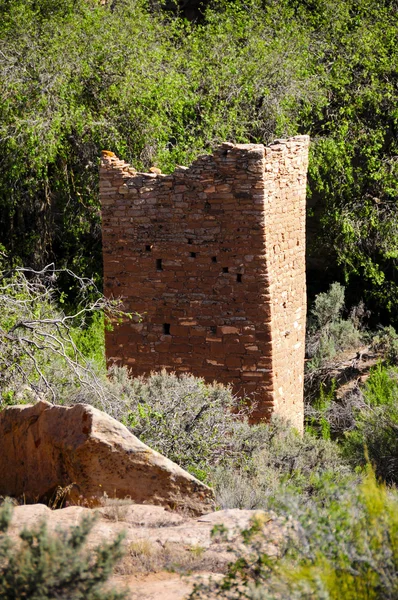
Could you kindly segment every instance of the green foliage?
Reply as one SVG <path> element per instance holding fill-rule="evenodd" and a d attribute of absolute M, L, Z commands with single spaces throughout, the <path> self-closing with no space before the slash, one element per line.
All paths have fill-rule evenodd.
<path fill-rule="evenodd" d="M 322 439 L 329 440 L 331 439 L 331 425 L 328 417 L 328 413 L 335 396 L 336 386 L 336 382 L 334 379 L 330 388 L 331 389 L 327 390 L 325 384 L 321 382 L 318 399 L 316 398 L 311 407 L 311 414 L 307 420 L 307 431 L 314 435 L 318 434 Z"/>
<path fill-rule="evenodd" d="M 373 336 L 372 341 L 372 346 L 376 352 L 380 353 L 384 356 L 387 361 L 393 364 L 398 364 L 398 335 L 395 329 L 391 326 L 386 326 L 388 327 L 383 327 Z"/>
<path fill-rule="evenodd" d="M 294 132 L 298 115 L 297 104 L 307 104 L 316 96 L 317 80 L 308 70 L 308 41 L 301 25 L 282 16 L 288 9 L 262 11 L 254 0 L 248 13 L 237 6 L 225 6 L 223 11 L 209 11 L 204 26 L 194 26 L 178 18 L 166 17 L 157 11 L 149 12 L 145 1 L 132 0 L 105 6 L 84 0 L 60 3 L 53 0 L 28 1 L 10 0 L 3 5 L 0 26 L 2 45 L 0 108 L 0 139 L 1 169 L 0 182 L 2 238 L 9 251 L 32 264 L 41 264 L 55 255 L 60 266 L 65 263 L 76 272 L 99 276 L 101 268 L 98 190 L 98 159 L 101 149 L 108 148 L 141 169 L 155 163 L 167 172 L 173 169 L 176 163 L 187 163 L 225 138 L 240 141 L 263 139 Z"/>
<path fill-rule="evenodd" d="M 392 406 L 397 402 L 398 396 L 398 373 L 397 369 L 386 369 L 380 361 L 376 366 L 371 369 L 370 376 L 365 385 L 363 392 L 366 400 L 371 407 L 384 406 Z"/>
<path fill-rule="evenodd" d="M 358 324 L 355 319 L 351 317 L 347 320 L 342 318 L 342 313 L 344 309 L 344 297 L 345 289 L 340 283 L 333 283 L 327 292 L 318 294 L 315 299 L 314 305 L 311 310 L 307 335 L 307 354 L 310 359 L 307 364 L 307 370 L 314 370 L 324 365 L 324 363 L 331 359 L 338 353 L 349 349 L 356 348 L 360 345 L 363 335 L 359 329 Z"/>
<path fill-rule="evenodd" d="M 351 476 L 351 471 L 342 457 L 336 444 L 326 439 L 318 439 L 310 433 L 305 433 L 303 436 L 279 419 L 275 418 L 268 424 L 253 426 L 244 431 L 237 432 L 234 442 L 241 460 L 225 460 L 213 471 L 210 479 L 213 483 L 218 501 L 223 508 L 273 508 L 281 496 L 291 494 L 300 498 L 304 502 L 320 496 L 325 492 L 326 480 L 331 488 L 336 482 L 344 481 Z"/>
<path fill-rule="evenodd" d="M 344 287 L 336 282 L 331 285 L 327 293 L 321 293 L 316 296 L 311 313 L 315 320 L 318 327 L 320 328 L 325 327 L 338 320 L 344 307 Z"/>
<path fill-rule="evenodd" d="M 0 510 L 0 597 L 5 600 L 19 600 L 23 598 L 34 600 L 53 600 L 54 598 L 68 600 L 121 600 L 126 597 L 125 593 L 112 590 L 105 590 L 105 585 L 115 565 L 122 556 L 122 536 L 118 536 L 114 541 L 96 547 L 89 551 L 87 547 L 87 538 L 92 528 L 93 523 L 92 519 L 83 519 L 80 524 L 67 531 L 50 534 L 44 522 L 33 529 L 25 529 L 20 533 L 17 542 L 11 540 L 7 533 L 11 517 L 11 507 L 6 502 Z"/>
<path fill-rule="evenodd" d="M 363 391 L 364 397 L 364 403 L 355 414 L 355 428 L 351 431 L 347 432 L 343 444 L 343 449 L 346 456 L 354 466 L 363 466 L 368 459 L 373 465 L 377 475 L 387 483 L 398 484 L 398 369 L 387 369 L 379 363 L 372 371 Z"/>
<path fill-rule="evenodd" d="M 146 378 L 130 378 L 126 369 L 114 367 L 110 371 L 108 380 L 104 384 L 104 401 L 107 411 L 127 425 L 139 439 L 189 471 L 203 479 L 208 478 L 210 469 L 221 461 L 240 454 L 235 447 L 237 434 L 242 428 L 249 429 L 248 424 L 239 420 L 247 411 L 240 407 L 228 388 L 218 385 L 206 385 L 202 379 L 187 375 L 178 376 L 164 372 L 154 373 Z M 82 390 L 73 401 L 93 402 L 89 390 Z"/>
<path fill-rule="evenodd" d="M 341 487 L 325 490 L 326 501 L 309 506 L 296 506 L 294 520 L 287 518 L 284 530 L 279 556 L 269 556 L 265 550 L 267 539 L 263 535 L 264 516 L 257 517 L 250 528 L 242 533 L 243 545 L 238 545 L 232 551 L 236 556 L 223 579 L 197 585 L 189 599 L 194 600 L 216 596 L 220 598 L 262 600 L 289 598 L 293 600 L 309 600 L 314 598 L 360 600 L 395 599 L 398 593 L 398 497 L 396 492 L 389 492 L 383 485 L 378 485 L 370 468 L 361 486 Z"/>
<path fill-rule="evenodd" d="M 100 371 L 105 371 L 106 367 L 105 355 L 104 316 L 102 312 L 95 312 L 88 321 L 82 326 L 73 328 L 71 334 L 72 338 L 81 354 L 87 359 L 94 362 L 94 363 Z"/>
<path fill-rule="evenodd" d="M 394 74 L 398 58 L 396 42 L 397 12 L 389 2 L 376 2 L 365 0 L 358 2 L 339 2 L 338 6 L 328 2 L 317 2 L 317 23 L 314 27 L 318 41 L 325 85 L 329 91 L 329 101 L 316 120 L 316 141 L 313 147 L 310 167 L 311 193 L 322 206 L 317 216 L 323 234 L 322 241 L 329 251 L 329 260 L 335 259 L 342 267 L 347 278 L 352 277 L 358 293 L 365 291 L 368 299 L 392 309 L 395 302 L 396 287 L 394 274 L 397 249 L 396 208 L 397 186 L 397 139 L 393 134 L 397 121 L 397 90 Z"/>

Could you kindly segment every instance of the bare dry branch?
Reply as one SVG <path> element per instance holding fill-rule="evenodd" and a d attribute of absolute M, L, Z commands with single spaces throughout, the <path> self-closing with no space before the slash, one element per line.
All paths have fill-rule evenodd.
<path fill-rule="evenodd" d="M 107 397 L 104 392 L 103 381 L 97 369 L 85 357 L 75 343 L 74 334 L 77 328 L 83 326 L 87 317 L 95 312 L 102 311 L 110 318 L 115 320 L 128 318 L 132 316 L 121 309 L 123 301 L 105 298 L 91 279 L 79 277 L 68 269 L 58 269 L 51 263 L 39 271 L 32 269 L 19 267 L 11 271 L 0 271 L 0 390 L 2 394 L 14 390 L 16 382 L 24 384 L 35 397 L 49 397 L 53 403 L 59 400 L 60 391 L 47 374 L 49 363 L 58 361 L 65 372 L 65 377 L 72 377 L 78 386 L 83 386 L 89 389 L 95 396 L 105 411 L 107 407 Z M 78 285 L 81 304 L 73 314 L 64 314 L 55 304 L 57 278 L 60 274 L 69 276 Z"/>

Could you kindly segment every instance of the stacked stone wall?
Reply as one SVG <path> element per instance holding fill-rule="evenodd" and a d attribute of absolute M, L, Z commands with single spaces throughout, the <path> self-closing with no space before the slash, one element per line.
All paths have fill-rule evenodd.
<path fill-rule="evenodd" d="M 278 141 L 266 148 L 265 176 L 266 180 L 265 199 L 267 207 L 265 224 L 267 256 L 267 264 L 269 272 L 269 291 L 271 298 L 272 339 L 274 406 L 274 411 L 296 423 L 303 423 L 303 389 L 306 307 L 305 264 L 306 175 L 308 166 L 308 139 L 300 137 L 287 141 Z"/>
<path fill-rule="evenodd" d="M 256 418 L 268 417 L 275 411 L 291 419 L 298 427 L 302 427 L 302 387 L 305 309 L 304 236 L 305 188 L 308 148 L 308 138 L 304 136 L 279 142 L 270 146 L 221 144 L 212 155 L 200 157 L 188 168 L 178 167 L 173 174 L 138 173 L 129 165 L 110 153 L 104 153 L 101 163 L 100 191 L 103 223 L 104 285 L 107 296 L 123 296 L 126 310 L 140 312 L 141 320 L 126 322 L 106 334 L 107 361 L 127 365 L 134 376 L 164 368 L 178 373 L 191 372 L 207 380 L 230 384 L 238 395 L 252 394 L 257 402 Z"/>

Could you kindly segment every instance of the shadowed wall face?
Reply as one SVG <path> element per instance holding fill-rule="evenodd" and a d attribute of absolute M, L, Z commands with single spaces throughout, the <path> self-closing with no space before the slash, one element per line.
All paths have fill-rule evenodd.
<path fill-rule="evenodd" d="M 100 193 L 102 206 L 105 292 L 107 296 L 123 296 L 126 310 L 136 311 L 142 315 L 142 321 L 122 323 L 106 334 L 107 361 L 127 365 L 134 376 L 163 368 L 179 373 L 190 372 L 210 382 L 230 383 L 238 395 L 252 394 L 257 402 L 256 418 L 268 418 L 274 411 L 290 419 L 300 429 L 303 425 L 303 380 L 305 316 L 305 194 L 309 139 L 306 135 L 276 142 L 270 146 L 222 144 L 212 155 L 200 157 L 188 168 L 179 167 L 170 175 L 136 173 L 133 168 L 110 153 L 104 153 L 101 164 Z"/>

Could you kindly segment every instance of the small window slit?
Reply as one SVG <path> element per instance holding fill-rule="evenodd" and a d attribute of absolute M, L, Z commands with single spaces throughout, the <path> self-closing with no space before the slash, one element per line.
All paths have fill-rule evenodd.
<path fill-rule="evenodd" d="M 171 335 L 170 333 L 170 329 L 171 325 L 168 323 L 164 323 L 163 326 L 163 334 L 166 335 Z"/>
<path fill-rule="evenodd" d="M 222 273 L 227 273 L 229 272 L 229 268 L 227 267 L 223 267 L 222 271 L 224 272 Z"/>
<path fill-rule="evenodd" d="M 162 259 L 156 259 L 156 268 L 158 271 L 162 271 L 163 269 L 162 263 Z"/>
<path fill-rule="evenodd" d="M 237 282 L 242 282 L 242 274 L 239 274 L 238 272 L 237 277 Z"/>

